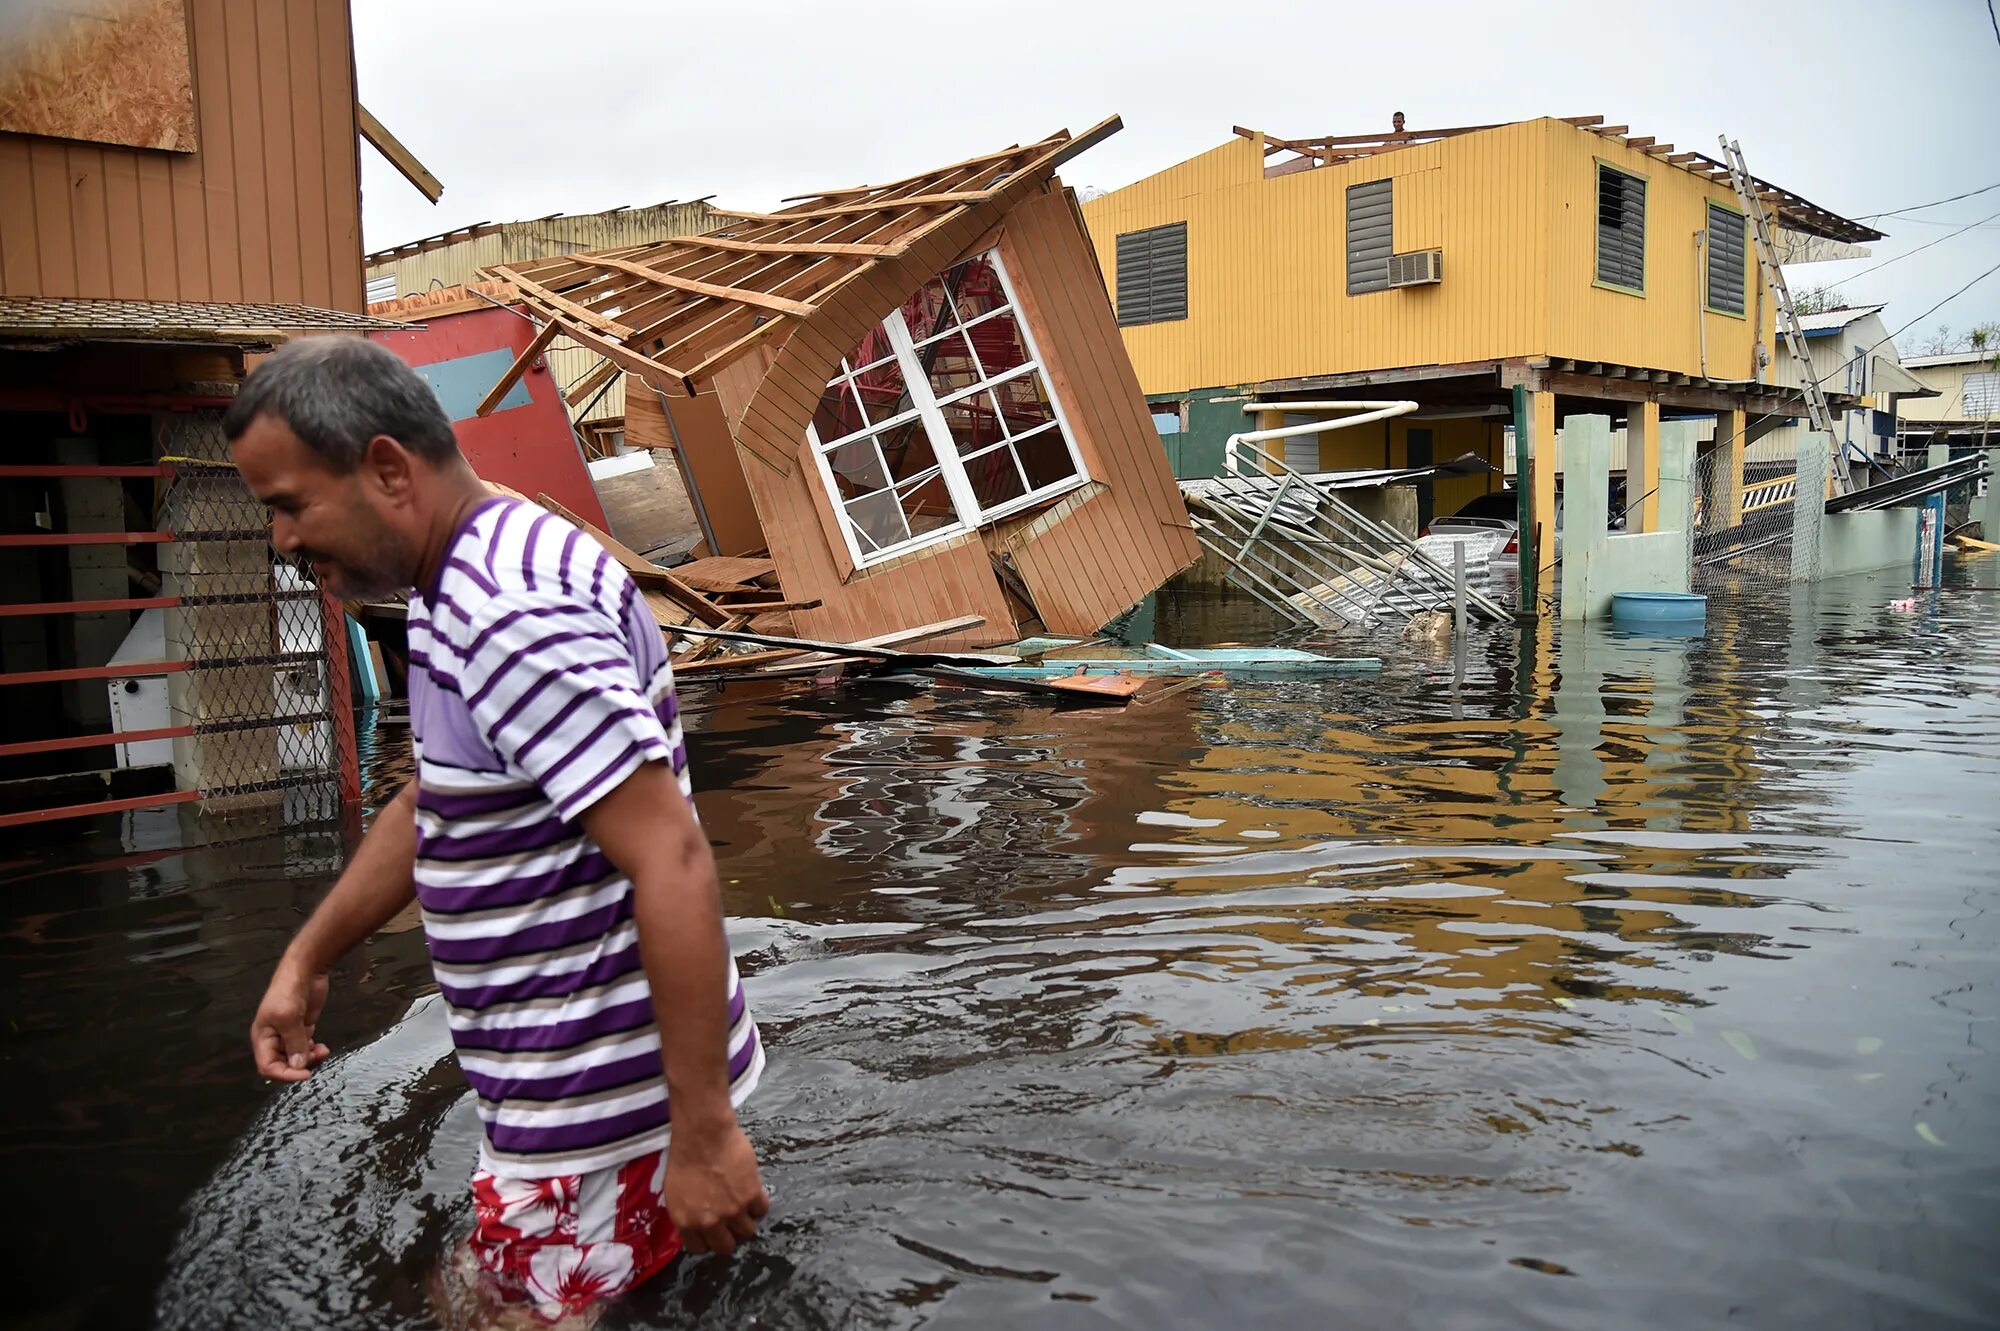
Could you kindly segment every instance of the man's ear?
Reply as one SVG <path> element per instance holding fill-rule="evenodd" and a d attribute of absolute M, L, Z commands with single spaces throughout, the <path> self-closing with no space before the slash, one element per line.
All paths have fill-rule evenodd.
<path fill-rule="evenodd" d="M 391 436 L 379 434 L 370 439 L 365 449 L 358 469 L 363 483 L 394 503 L 406 503 L 414 488 L 415 460 L 407 449 Z"/>

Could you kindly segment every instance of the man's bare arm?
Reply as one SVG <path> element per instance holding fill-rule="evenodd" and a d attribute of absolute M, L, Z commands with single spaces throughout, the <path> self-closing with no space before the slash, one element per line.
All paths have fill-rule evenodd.
<path fill-rule="evenodd" d="M 737 1124 L 730 1098 L 727 996 L 728 955 L 715 868 L 709 845 L 670 768 L 650 761 L 581 815 L 587 834 L 633 883 L 636 928 L 659 1029 L 673 1121 L 664 1199 L 689 1251 L 727 1254 L 754 1234 L 769 1205 L 751 1146 Z"/>
<path fill-rule="evenodd" d="M 415 813 L 416 785 L 413 780 L 381 811 L 346 869 L 285 950 L 254 1019 L 251 1034 L 253 1059 L 260 1074 L 274 1081 L 304 1080 L 329 1051 L 312 1036 L 327 995 L 327 970 L 344 955 L 384 925 L 414 899 Z"/>

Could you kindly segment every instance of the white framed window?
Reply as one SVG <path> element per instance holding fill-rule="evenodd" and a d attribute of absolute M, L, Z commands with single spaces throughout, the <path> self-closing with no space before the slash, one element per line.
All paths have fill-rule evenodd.
<path fill-rule="evenodd" d="M 1979 420 L 2000 414 L 2000 372 L 1968 373 L 1964 379 L 1962 415 L 1968 419 Z"/>
<path fill-rule="evenodd" d="M 939 541 L 1039 503 L 1083 484 L 1089 479 L 997 251 L 989 250 L 932 279 L 862 338 L 829 381 L 807 434 L 821 477 L 854 562 L 860 568 Z"/>

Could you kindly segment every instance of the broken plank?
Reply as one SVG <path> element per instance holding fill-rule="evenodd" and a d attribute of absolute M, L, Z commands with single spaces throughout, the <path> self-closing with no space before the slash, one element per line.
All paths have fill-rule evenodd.
<path fill-rule="evenodd" d="M 781 649 L 711 658 L 684 666 L 676 664 L 672 667 L 677 675 L 698 676 L 773 664 L 780 662 L 801 662 L 806 654 L 796 649 Z"/>
<path fill-rule="evenodd" d="M 356 124 L 361 136 L 373 147 L 433 204 L 439 202 L 444 187 L 420 160 L 364 106 L 357 101 L 355 105 Z"/>
<path fill-rule="evenodd" d="M 681 277 L 639 264 L 599 254 L 579 257 L 578 261 L 636 276 L 657 285 L 699 296 L 743 303 L 799 317 L 810 315 L 815 307 L 803 302 L 747 288 L 738 288 Z"/>
<path fill-rule="evenodd" d="M 542 325 L 528 344 L 475 408 L 475 415 L 481 417 L 490 415 L 535 359 L 541 355 L 560 331 L 559 323 L 551 317 Z"/>
<path fill-rule="evenodd" d="M 594 538 L 624 567 L 641 589 L 661 594 L 707 624 L 720 625 L 729 618 L 729 613 L 664 569 L 648 561 L 604 531 L 570 511 L 546 493 L 536 495 L 536 502 Z"/>
<path fill-rule="evenodd" d="M 836 257 L 894 257 L 902 251 L 896 246 L 883 244 L 787 242 L 754 242 L 712 235 L 700 234 L 672 237 L 672 244 L 698 246 L 761 254 Z"/>
<path fill-rule="evenodd" d="M 515 284 L 518 290 L 587 325 L 591 328 L 618 338 L 622 343 L 637 339 L 637 331 L 602 315 L 522 276 L 513 269 L 503 265 L 496 265 L 486 271 Z"/>

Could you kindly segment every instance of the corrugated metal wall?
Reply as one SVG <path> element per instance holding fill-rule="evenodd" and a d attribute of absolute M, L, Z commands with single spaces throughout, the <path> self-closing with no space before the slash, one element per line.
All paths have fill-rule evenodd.
<path fill-rule="evenodd" d="M 1115 273 L 1115 237 L 1122 232 L 1182 219 L 1189 221 L 1189 317 L 1184 323 L 1125 328 L 1125 342 L 1148 392 L 1167 392 L 1347 370 L 1468 360 L 1539 352 L 1546 324 L 1545 248 L 1532 244 L 1548 206 L 1544 189 L 1546 135 L 1534 123 L 1403 149 L 1376 158 L 1265 179 L 1260 145 L 1241 138 L 1083 206 L 1106 273 Z M 1445 281 L 1440 285 L 1346 295 L 1345 194 L 1350 185 L 1391 178 L 1396 251 L 1443 247 Z"/>
<path fill-rule="evenodd" d="M 189 301 L 291 302 L 352 311 L 362 309 L 357 141 L 347 0 L 188 0 L 199 150 L 192 154 L 134 149 L 0 133 L 0 294 Z"/>
<path fill-rule="evenodd" d="M 1541 121 L 1547 132 L 1552 253 L 1548 354 L 1701 375 L 1705 336 L 1707 376 L 1720 379 L 1752 379 L 1755 333 L 1750 319 L 1705 311 L 1705 270 L 1694 236 L 1705 227 L 1708 201 L 1735 204 L 1734 192 L 1616 142 L 1552 121 Z M 1597 240 L 1595 185 L 1599 160 L 1647 179 L 1644 296 L 1593 284 Z M 1776 358 L 1781 350 L 1773 340 L 1774 305 L 1767 298 L 1763 304 L 1765 344 Z M 1748 306 L 1753 319 L 1758 305 L 1753 286 Z"/>
<path fill-rule="evenodd" d="M 1639 151 L 1545 118 L 1402 149 L 1359 161 L 1265 178 L 1261 146 L 1242 137 L 1082 206 L 1102 266 L 1115 285 L 1117 235 L 1180 220 L 1188 222 L 1189 316 L 1185 321 L 1123 328 L 1126 345 L 1148 394 L 1327 373 L 1550 354 L 1700 374 L 1702 328 L 1707 332 L 1709 374 L 1719 378 L 1749 378 L 1752 336 L 1746 320 L 1699 312 L 1702 296 L 1693 243 L 1708 198 L 1732 199 L 1730 192 Z M 1391 177 L 1395 250 L 1443 249 L 1442 284 L 1346 295 L 1345 192 L 1349 185 Z M 1595 287 L 1596 158 L 1648 176 L 1647 295 L 1639 297 Z"/>
<path fill-rule="evenodd" d="M 477 280 L 483 268 L 570 253 L 638 246 L 681 235 L 715 229 L 741 219 L 739 215 L 716 210 L 704 202 L 666 204 L 501 224 L 492 232 L 466 238 L 421 253 L 368 265 L 369 279 L 393 273 L 399 296 Z M 575 383 L 597 366 L 598 356 L 559 336 L 548 351 L 552 375 L 564 386 Z M 586 412 L 583 403 L 570 404 L 577 423 L 622 420 L 625 413 L 623 376 L 618 376 Z"/>

